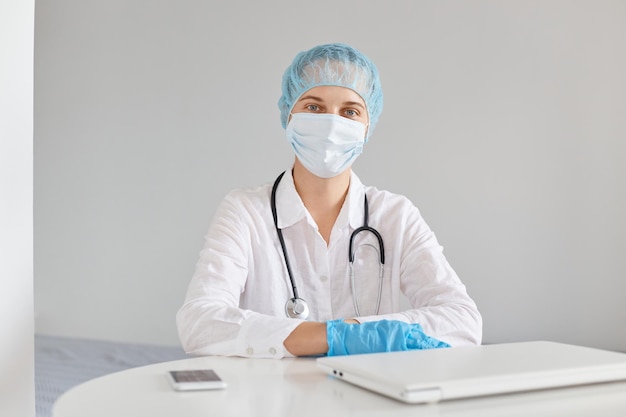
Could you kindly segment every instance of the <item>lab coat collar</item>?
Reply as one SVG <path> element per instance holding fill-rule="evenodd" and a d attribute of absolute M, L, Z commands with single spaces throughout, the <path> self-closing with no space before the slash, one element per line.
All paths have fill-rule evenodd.
<path fill-rule="evenodd" d="M 285 173 L 276 191 L 276 202 L 278 218 L 278 226 L 282 229 L 293 225 L 307 216 L 307 211 L 299 195 L 296 191 L 291 168 L 285 171 Z M 336 226 L 342 227 L 348 223 L 354 229 L 363 225 L 363 214 L 364 186 L 356 174 L 352 170 L 351 174 L 349 190 L 339 215 L 336 221 Z"/>
<path fill-rule="evenodd" d="M 363 225 L 363 215 L 364 187 L 358 176 L 352 170 L 351 174 L 349 190 L 345 201 L 336 223 L 339 227 L 349 224 L 353 230 Z M 348 215 L 348 219 L 344 219 L 346 215 Z"/>

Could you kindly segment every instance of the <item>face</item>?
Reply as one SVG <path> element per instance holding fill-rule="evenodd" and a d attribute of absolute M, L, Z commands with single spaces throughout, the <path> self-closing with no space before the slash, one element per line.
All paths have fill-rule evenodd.
<path fill-rule="evenodd" d="M 292 110 L 292 114 L 304 112 L 308 113 L 329 114 L 333 114 L 363 123 L 367 127 L 369 119 L 365 103 L 359 94 L 351 89 L 345 87 L 335 86 L 318 86 L 306 91 L 302 96 L 295 104 Z"/>

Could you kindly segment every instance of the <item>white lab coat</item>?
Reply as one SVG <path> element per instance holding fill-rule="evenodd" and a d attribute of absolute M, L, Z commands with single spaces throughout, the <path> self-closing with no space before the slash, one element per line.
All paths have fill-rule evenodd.
<path fill-rule="evenodd" d="M 278 227 L 282 228 L 289 259 L 300 297 L 307 301 L 310 308 L 309 320 L 316 321 L 356 317 L 348 265 L 349 239 L 352 232 L 363 224 L 365 192 L 369 202 L 369 226 L 378 230 L 384 240 L 385 263 L 382 294 L 379 315 L 374 315 L 378 294 L 379 258 L 377 241 L 372 233 L 362 232 L 356 237 L 355 288 L 362 322 L 387 319 L 421 324 L 426 333 L 451 345 L 481 344 L 482 320 L 475 303 L 468 295 L 465 287 L 444 257 L 442 248 L 414 205 L 405 197 L 362 184 L 356 174 L 351 174 L 349 192 L 332 230 L 328 246 L 317 230 L 317 226 L 296 191 L 290 169 L 277 188 Z M 191 354 L 279 358 L 292 355 L 283 347 L 283 340 L 303 321 L 286 317 L 284 304 L 293 294 L 270 208 L 271 183 L 259 187 L 234 190 L 227 195 L 219 207 L 211 224 L 183 305 L 177 315 L 178 330 L 184 349 Z M 402 310 L 402 296 L 408 298 L 411 308 Z"/>

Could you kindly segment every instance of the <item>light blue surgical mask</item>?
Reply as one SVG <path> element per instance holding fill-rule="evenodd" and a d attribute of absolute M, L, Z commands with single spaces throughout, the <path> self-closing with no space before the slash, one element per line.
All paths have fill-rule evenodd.
<path fill-rule="evenodd" d="M 315 175 L 322 178 L 331 178 L 348 169 L 362 152 L 365 139 L 366 127 L 363 123 L 332 114 L 294 113 L 286 128 L 286 137 L 299 160 L 305 168 Z"/>

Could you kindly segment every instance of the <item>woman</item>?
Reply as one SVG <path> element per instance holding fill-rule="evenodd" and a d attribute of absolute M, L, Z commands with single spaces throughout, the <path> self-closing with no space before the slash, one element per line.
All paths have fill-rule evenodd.
<path fill-rule="evenodd" d="M 272 183 L 255 188 L 235 190 L 228 194 L 219 207 L 211 225 L 184 303 L 177 316 L 180 338 L 187 353 L 280 358 L 286 356 L 347 354 L 454 346 L 481 343 L 482 320 L 475 304 L 442 253 L 442 248 L 414 205 L 405 197 L 363 185 L 350 167 L 373 132 L 382 110 L 382 92 L 376 67 L 367 57 L 348 45 L 328 43 L 298 54 L 283 76 L 283 93 L 279 101 L 282 123 L 295 156 L 294 164 Z M 403 311 L 401 300 L 404 295 L 409 301 L 411 308 Z"/>

